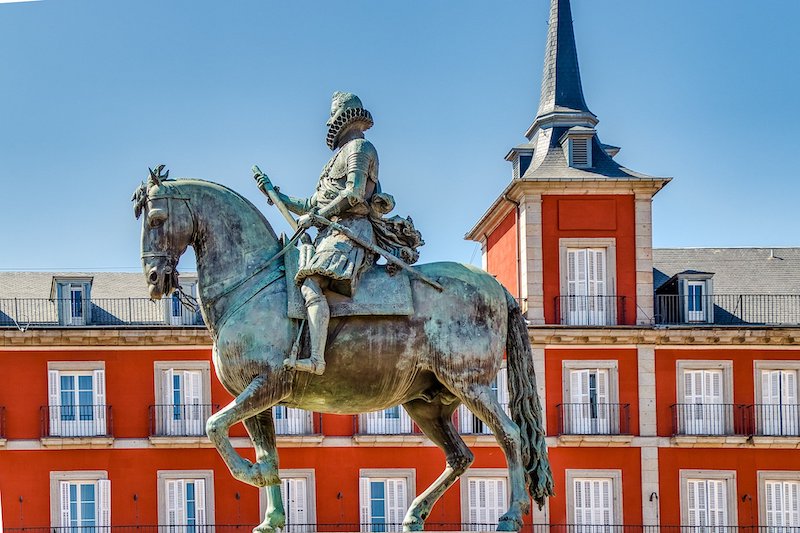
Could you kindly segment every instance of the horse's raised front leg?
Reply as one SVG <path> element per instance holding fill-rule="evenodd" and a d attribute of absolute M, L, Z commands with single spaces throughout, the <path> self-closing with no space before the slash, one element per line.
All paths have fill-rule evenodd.
<path fill-rule="evenodd" d="M 254 416 L 243 421 L 255 448 L 257 462 L 265 464 L 274 471 L 278 471 L 279 466 L 272 407 Z M 267 504 L 265 516 L 263 522 L 254 528 L 254 533 L 271 533 L 278 530 L 282 530 L 285 526 L 285 513 L 283 505 L 280 484 L 275 485 L 269 485 L 265 488 L 267 495 Z"/>
<path fill-rule="evenodd" d="M 474 456 L 461 438 L 452 421 L 452 414 L 458 405 L 456 401 L 447 406 L 437 399 L 431 403 L 421 400 L 415 400 L 402 405 L 422 431 L 438 446 L 443 450 L 446 456 L 446 467 L 442 474 L 424 491 L 414 499 L 406 514 L 403 523 L 403 531 L 422 531 L 433 506 L 449 487 L 451 487 L 473 462 Z"/>
<path fill-rule="evenodd" d="M 267 485 L 275 485 L 280 483 L 277 466 L 273 466 L 268 461 L 264 462 L 258 461 L 254 464 L 237 453 L 231 444 L 228 433 L 231 426 L 245 419 L 250 418 L 267 409 L 282 399 L 281 394 L 281 387 L 276 384 L 274 380 L 270 380 L 262 375 L 255 378 L 241 394 L 232 402 L 210 417 L 206 424 L 206 431 L 208 436 L 225 462 L 234 478 L 254 486 L 263 487 Z"/>
<path fill-rule="evenodd" d="M 503 451 L 508 463 L 510 487 L 510 506 L 508 511 L 499 518 L 498 531 L 519 531 L 523 524 L 522 515 L 528 513 L 530 509 L 530 499 L 526 489 L 521 447 L 521 432 L 517 424 L 512 421 L 502 408 L 488 385 L 472 384 L 463 389 L 455 391 L 469 410 L 490 427 Z"/>

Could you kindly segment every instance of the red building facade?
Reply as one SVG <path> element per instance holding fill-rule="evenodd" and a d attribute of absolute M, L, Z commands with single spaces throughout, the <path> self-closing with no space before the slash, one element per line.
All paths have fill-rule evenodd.
<path fill-rule="evenodd" d="M 523 143 L 509 151 L 513 179 L 466 237 L 482 244 L 484 267 L 516 295 L 526 312 L 557 495 L 527 520 L 538 531 L 658 531 L 790 530 L 800 527 L 800 403 L 797 390 L 800 368 L 800 250 L 723 249 L 659 250 L 652 249 L 652 200 L 670 180 L 628 170 L 613 160 L 620 148 L 601 143 L 583 94 L 568 0 L 552 0 L 540 107 Z M 0 510 L 4 529 L 164 528 L 192 533 L 202 527 L 247 530 L 262 521 L 264 492 L 234 481 L 204 434 L 205 418 L 231 400 L 214 375 L 209 337 L 198 317 L 175 300 L 149 302 L 141 274 L 85 273 L 0 273 Z M 361 416 L 336 416 L 278 408 L 273 413 L 279 437 L 280 465 L 290 531 L 395 531 L 410 501 L 441 473 L 445 458 L 399 408 Z M 442 498 L 427 521 L 431 530 L 490 530 L 507 506 L 508 489 L 504 457 L 482 422 L 460 407 L 456 422 L 477 459 L 459 483 Z M 253 460 L 247 432 L 239 425 L 231 430 L 236 450 Z M 508 401 L 503 370 L 495 388 L 501 402 Z"/>

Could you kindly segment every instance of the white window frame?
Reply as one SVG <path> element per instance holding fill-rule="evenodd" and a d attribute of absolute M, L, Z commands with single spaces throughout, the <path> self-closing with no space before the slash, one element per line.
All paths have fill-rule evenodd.
<path fill-rule="evenodd" d="M 164 525 L 168 524 L 167 494 L 166 483 L 167 480 L 204 480 L 205 496 L 205 526 L 212 526 L 215 524 L 214 493 L 214 474 L 213 470 L 157 470 L 157 493 L 158 515 L 158 523 Z M 181 528 L 176 527 L 166 528 L 172 531 L 180 531 Z M 197 528 L 202 530 L 202 525 L 198 524 Z"/>
<path fill-rule="evenodd" d="M 306 506 L 307 524 L 310 527 L 300 527 L 301 525 L 294 525 L 289 523 L 289 509 L 288 502 L 284 501 L 283 504 L 287 517 L 287 524 L 285 530 L 288 533 L 304 533 L 313 531 L 314 526 L 317 522 L 316 513 L 316 490 L 315 469 L 279 469 L 279 476 L 282 481 L 286 479 L 304 479 L 306 484 Z M 261 518 L 265 516 L 269 497 L 268 488 L 259 490 L 259 510 Z"/>
<path fill-rule="evenodd" d="M 105 437 L 109 431 L 107 416 L 107 401 L 105 367 L 105 361 L 47 361 L 48 413 L 49 437 Z M 61 420 L 61 374 L 69 374 L 78 375 L 92 373 L 93 398 L 92 411 L 94 424 L 81 424 L 76 420 L 74 431 L 70 431 L 68 423 Z M 84 431 L 91 427 L 94 431 Z"/>
<path fill-rule="evenodd" d="M 759 524 L 764 530 L 768 530 L 767 502 L 766 487 L 766 482 L 780 482 L 791 481 L 800 483 L 800 471 L 757 471 L 758 495 L 758 502 Z M 784 527 L 788 528 L 797 526 L 776 526 L 779 532 Z M 800 526 L 800 522 L 796 525 Z"/>
<path fill-rule="evenodd" d="M 181 314 L 176 316 L 173 312 L 173 300 L 176 296 L 177 292 L 164 299 L 165 322 L 171 325 L 194 325 L 196 322 L 196 316 L 199 311 L 192 311 L 181 305 Z M 181 276 L 179 281 L 182 287 L 182 291 L 196 299 L 200 300 L 197 293 L 197 276 Z"/>
<path fill-rule="evenodd" d="M 738 516 L 737 479 L 735 470 L 685 470 L 681 469 L 679 473 L 680 485 L 680 494 L 681 526 L 689 526 L 688 480 L 722 480 L 726 482 L 726 510 L 729 523 L 725 526 L 731 528 L 738 526 Z"/>
<path fill-rule="evenodd" d="M 416 485 L 416 473 L 415 469 L 359 469 L 359 513 L 360 531 L 365 532 L 371 531 L 369 525 L 372 517 L 364 516 L 364 509 L 370 507 L 365 500 L 367 496 L 363 491 L 363 479 L 369 480 L 404 479 L 406 486 L 406 508 L 403 512 L 403 516 L 415 497 Z M 384 531 L 389 532 L 397 532 L 402 531 L 402 524 L 395 525 L 389 523 L 389 517 L 387 517 L 387 523 Z M 403 518 L 401 516 L 399 522 L 402 522 Z"/>
<path fill-rule="evenodd" d="M 702 324 L 713 323 L 714 319 L 713 281 L 710 274 L 699 277 L 679 277 L 680 291 L 683 297 L 681 303 L 682 319 L 685 323 L 691 323 Z M 703 311 L 694 311 L 691 313 L 703 313 L 690 317 L 689 304 L 689 286 L 694 285 L 702 286 L 702 293 Z"/>
<path fill-rule="evenodd" d="M 458 424 L 457 426 L 460 433 L 468 435 L 493 435 L 492 430 L 481 420 L 472 413 L 466 406 L 462 404 L 457 409 Z M 508 379 L 507 374 L 506 361 L 503 362 L 496 377 L 497 391 L 498 401 L 506 413 L 510 415 L 509 405 L 510 403 L 510 392 L 508 386 Z M 467 427 L 471 428 L 469 432 L 464 432 Z M 475 431 L 476 426 L 479 430 Z"/>
<path fill-rule="evenodd" d="M 612 434 L 619 434 L 622 414 L 619 407 L 619 360 L 564 360 L 562 363 L 562 386 L 563 394 L 561 404 L 572 404 L 571 375 L 573 371 L 592 370 L 606 370 L 608 373 L 608 403 L 612 405 L 617 404 L 616 414 L 613 407 L 608 414 L 609 420 L 609 429 Z M 618 415 L 614 421 L 614 414 Z"/>
<path fill-rule="evenodd" d="M 617 295 L 616 266 L 616 238 L 559 238 L 559 269 L 561 308 L 564 304 L 564 297 L 569 296 L 568 281 L 568 249 L 605 249 L 606 263 L 605 296 L 612 297 Z M 596 324 L 600 325 L 614 325 L 618 322 L 616 298 L 608 298 L 605 303 L 612 308 L 605 312 L 603 319 L 608 324 Z M 560 309 L 560 315 L 559 320 L 565 319 L 569 323 L 569 315 L 564 309 Z M 571 325 L 584 325 L 576 323 Z"/>
<path fill-rule="evenodd" d="M 800 360 L 756 360 L 754 363 L 754 376 L 755 404 L 764 404 L 763 397 L 762 371 L 771 371 L 796 372 L 796 383 L 798 386 L 798 404 L 800 404 Z M 756 413 L 756 423 L 760 426 L 757 428 L 763 436 L 772 434 L 764 432 L 763 422 L 762 418 Z M 800 406 L 789 409 L 787 414 L 796 416 L 800 414 Z M 795 430 L 800 429 L 800 419 L 793 422 Z"/>
<path fill-rule="evenodd" d="M 617 526 L 623 524 L 622 475 L 622 470 L 616 469 L 599 470 L 591 469 L 565 469 L 566 483 L 567 521 L 571 524 L 576 524 L 575 515 L 576 511 L 575 504 L 575 481 L 582 479 L 610 479 L 612 486 L 612 505 L 613 523 L 608 525 L 613 525 Z M 586 531 L 596 531 L 598 527 L 597 525 L 586 526 Z M 580 526 L 575 525 L 575 531 L 581 531 Z"/>
<path fill-rule="evenodd" d="M 463 529 L 467 530 L 479 530 L 474 527 L 471 529 L 470 512 L 469 483 L 470 479 L 481 478 L 505 479 L 506 501 L 505 509 L 500 512 L 498 518 L 507 511 L 510 504 L 510 484 L 507 469 L 485 468 L 469 468 L 461 477 L 459 481 L 460 486 L 461 516 L 462 523 L 468 525 Z"/>
<path fill-rule="evenodd" d="M 155 405 L 173 405 L 171 392 L 166 399 L 163 394 L 167 387 L 172 391 L 172 383 L 164 383 L 167 371 L 180 372 L 201 372 L 201 392 L 200 399 L 201 405 L 210 406 L 212 402 L 211 395 L 211 388 L 210 365 L 209 361 L 176 360 L 178 361 L 154 361 L 154 379 Z M 154 418 L 155 427 L 159 435 L 179 437 L 184 436 L 205 436 L 205 415 L 210 415 L 210 407 L 201 415 L 203 419 L 189 435 L 185 428 L 185 424 L 171 425 L 169 420 L 163 420 L 166 409 L 156 407 Z"/>
<path fill-rule="evenodd" d="M 51 291 L 52 297 L 56 299 L 57 305 L 58 323 L 63 325 L 72 326 L 83 326 L 90 322 L 86 319 L 91 312 L 91 287 L 93 279 L 90 277 L 78 277 L 72 278 L 68 277 L 62 278 L 53 278 L 54 287 Z M 73 287 L 82 289 L 82 316 L 78 317 L 73 317 L 71 307 L 71 292 Z M 59 292 L 61 297 L 59 300 Z"/>
<path fill-rule="evenodd" d="M 676 363 L 676 404 L 687 404 L 684 377 L 684 372 L 688 370 L 722 370 L 722 405 L 733 405 L 733 360 L 678 360 Z M 725 433 L 729 433 L 730 429 L 734 428 L 734 416 L 733 409 L 729 409 L 725 423 Z M 686 428 L 679 427 L 682 433 L 686 433 Z M 680 415 L 678 421 L 680 423 Z"/>
<path fill-rule="evenodd" d="M 84 482 L 95 483 L 96 507 L 97 516 L 96 521 L 97 527 L 111 526 L 111 489 L 107 471 L 50 471 L 50 520 L 52 528 L 62 528 L 62 514 L 61 487 L 62 483 L 69 483 Z"/>

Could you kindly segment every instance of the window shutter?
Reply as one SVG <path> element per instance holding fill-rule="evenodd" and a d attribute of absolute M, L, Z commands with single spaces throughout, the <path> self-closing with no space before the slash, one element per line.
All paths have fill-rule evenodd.
<path fill-rule="evenodd" d="M 727 497 L 726 482 L 723 480 L 706 480 L 708 503 L 708 525 L 715 526 L 727 526 Z"/>
<path fill-rule="evenodd" d="M 783 392 L 782 399 L 783 404 L 790 406 L 796 405 L 798 401 L 797 394 L 797 371 L 783 371 L 782 374 L 783 381 L 782 392 Z"/>
<path fill-rule="evenodd" d="M 382 422 L 384 419 L 382 410 L 377 412 L 372 412 L 362 415 L 362 419 L 365 423 L 365 433 L 370 434 L 374 434 L 382 432 Z"/>
<path fill-rule="evenodd" d="M 309 523 L 307 511 L 307 483 L 305 478 L 291 478 L 287 480 L 287 485 L 289 497 L 289 504 L 288 515 L 290 522 L 296 525 L 306 525 Z"/>
<path fill-rule="evenodd" d="M 202 433 L 203 420 L 201 404 L 202 400 L 201 371 L 184 371 L 183 376 L 184 389 L 183 394 L 184 410 L 187 427 L 187 433 L 194 435 Z"/>
<path fill-rule="evenodd" d="M 387 494 L 387 519 L 390 524 L 390 531 L 398 531 L 402 530 L 402 524 L 407 507 L 407 484 L 406 479 L 400 478 L 386 480 Z"/>
<path fill-rule="evenodd" d="M 581 525 L 613 525 L 614 518 L 613 509 L 612 480 L 604 478 L 596 479 L 574 479 L 574 495 L 575 523 Z"/>
<path fill-rule="evenodd" d="M 496 378 L 497 382 L 497 391 L 498 401 L 501 405 L 506 413 L 509 414 L 509 406 L 510 400 L 509 395 L 507 367 L 502 367 L 499 371 Z"/>
<path fill-rule="evenodd" d="M 604 369 L 596 369 L 596 393 L 597 403 L 596 407 L 597 419 L 597 426 L 596 431 L 599 433 L 609 433 L 610 428 L 609 403 L 608 378 L 608 370 Z"/>
<path fill-rule="evenodd" d="M 49 436 L 60 436 L 60 423 L 59 425 L 61 411 L 59 389 L 60 389 L 59 382 L 60 376 L 58 370 L 48 370 L 48 400 Z"/>
<path fill-rule="evenodd" d="M 705 485 L 702 480 L 688 480 L 687 484 L 688 506 L 688 525 L 694 527 L 707 523 L 705 519 L 705 507 L 706 503 L 705 490 Z"/>
<path fill-rule="evenodd" d="M 370 479 L 362 476 L 359 481 L 360 485 L 360 511 L 361 531 L 372 531 L 371 523 L 370 502 Z"/>
<path fill-rule="evenodd" d="M 570 139 L 570 166 L 577 167 L 589 167 L 589 145 L 590 139 L 580 138 L 576 138 L 574 139 Z"/>
<path fill-rule="evenodd" d="M 766 498 L 765 505 L 767 526 L 783 526 L 782 499 L 783 494 L 782 483 L 778 482 L 773 482 L 767 481 L 765 484 L 765 494 Z"/>
<path fill-rule="evenodd" d="M 106 404 L 105 381 L 105 372 L 101 368 L 93 371 L 93 378 L 95 410 L 95 429 L 97 435 L 107 435 L 107 425 L 106 415 L 107 409 Z"/>
<path fill-rule="evenodd" d="M 723 397 L 722 382 L 723 374 L 722 370 L 709 370 L 704 372 L 705 381 L 704 400 L 705 403 L 714 404 L 723 404 Z"/>
<path fill-rule="evenodd" d="M 569 249 L 567 251 L 567 295 L 572 296 L 577 294 L 577 250 Z"/>
<path fill-rule="evenodd" d="M 800 527 L 800 483 L 796 481 L 792 481 L 784 483 L 787 485 L 786 494 L 786 501 L 785 505 L 787 516 L 786 525 L 793 527 Z"/>
<path fill-rule="evenodd" d="M 591 524 L 591 520 L 586 515 L 590 512 L 591 506 L 590 497 L 588 491 L 588 481 L 578 480 L 574 480 L 574 513 L 575 511 L 574 521 L 576 525 Z"/>
<path fill-rule="evenodd" d="M 410 417 L 406 411 L 403 407 L 399 407 L 400 417 L 400 434 L 410 434 L 412 427 L 412 421 Z"/>
<path fill-rule="evenodd" d="M 97 481 L 97 504 L 98 510 L 97 523 L 99 527 L 111 527 L 111 501 L 110 497 L 111 485 L 111 481 L 107 479 L 102 479 Z"/>
<path fill-rule="evenodd" d="M 196 516 L 196 523 L 199 525 L 206 525 L 207 521 L 206 506 L 207 508 L 205 479 L 197 479 L 193 481 L 195 486 Z"/>
<path fill-rule="evenodd" d="M 172 526 L 178 525 L 177 516 L 177 484 L 175 480 L 165 480 L 166 503 L 167 515 L 167 525 Z"/>
<path fill-rule="evenodd" d="M 64 528 L 69 527 L 71 522 L 70 503 L 70 494 L 69 496 L 70 483 L 66 481 L 61 481 L 59 485 L 60 491 L 60 526 Z"/>
<path fill-rule="evenodd" d="M 508 506 L 507 488 L 505 479 L 495 479 L 495 493 L 496 497 L 494 507 L 491 518 L 490 523 L 494 525 L 498 523 L 500 518 Z"/>

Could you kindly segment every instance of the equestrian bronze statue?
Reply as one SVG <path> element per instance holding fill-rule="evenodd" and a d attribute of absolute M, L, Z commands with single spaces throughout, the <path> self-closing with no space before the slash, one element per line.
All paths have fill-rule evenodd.
<path fill-rule="evenodd" d="M 372 120 L 354 95 L 336 93 L 329 123 L 329 146 L 337 151 L 324 169 L 315 194 L 306 201 L 280 194 L 259 170 L 259 186 L 286 210 L 302 214 L 292 239 L 279 238 L 261 212 L 245 198 L 220 184 L 196 179 L 168 179 L 159 166 L 133 194 L 135 215 L 142 218 L 141 258 L 151 298 L 159 299 L 179 289 L 177 270 L 179 257 L 192 245 L 197 259 L 199 301 L 203 317 L 213 339 L 213 361 L 218 378 L 236 399 L 209 418 L 206 432 L 235 478 L 267 490 L 268 502 L 265 519 L 254 531 L 272 532 L 285 526 L 272 407 L 280 405 L 324 413 L 359 414 L 402 405 L 421 431 L 445 452 L 446 464 L 443 473 L 411 503 L 403 522 L 404 531 L 420 531 L 434 504 L 474 460 L 454 425 L 452 415 L 461 403 L 491 428 L 508 461 L 511 505 L 499 521 L 498 530 L 519 531 L 531 497 L 540 505 L 554 492 L 526 324 L 517 302 L 490 274 L 470 265 L 446 262 L 414 265 L 421 240 L 410 219 L 384 217 L 393 208 L 392 198 L 379 190 L 376 149 L 362 137 Z M 239 456 L 228 439 L 229 427 L 242 421 L 256 448 L 256 463 Z M 504 352 L 507 358 L 510 417 L 501 406 L 490 388 L 503 362 Z M 314 244 L 300 236 L 313 224 L 320 229 Z M 387 264 L 375 262 L 382 254 Z"/>

